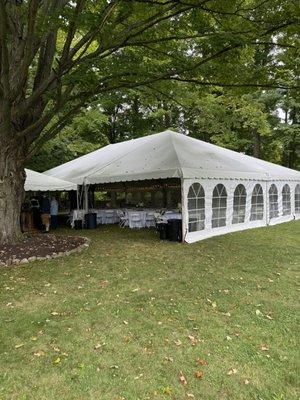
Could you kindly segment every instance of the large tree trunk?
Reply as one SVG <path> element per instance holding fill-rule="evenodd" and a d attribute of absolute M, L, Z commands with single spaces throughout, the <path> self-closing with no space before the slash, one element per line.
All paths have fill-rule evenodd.
<path fill-rule="evenodd" d="M 0 219 L 0 243 L 9 243 L 19 241 L 22 237 L 20 226 L 20 215 L 21 205 L 24 198 L 24 183 L 25 179 L 24 162 L 24 155 L 15 142 L 6 143 L 5 140 L 0 138 Z"/>

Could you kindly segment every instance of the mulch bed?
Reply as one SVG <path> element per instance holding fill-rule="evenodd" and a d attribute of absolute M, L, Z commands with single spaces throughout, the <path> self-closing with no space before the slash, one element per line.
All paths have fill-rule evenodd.
<path fill-rule="evenodd" d="M 42 257 L 51 256 L 55 253 L 70 251 L 84 244 L 86 238 L 70 236 L 58 236 L 50 234 L 26 234 L 23 241 L 13 245 L 0 245 L 0 263 L 9 263 L 10 260 L 15 259 L 21 260 L 30 258 L 31 257 Z"/>

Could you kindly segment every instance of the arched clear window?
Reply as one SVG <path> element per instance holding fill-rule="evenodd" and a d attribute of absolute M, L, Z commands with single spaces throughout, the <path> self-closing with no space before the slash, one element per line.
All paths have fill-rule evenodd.
<path fill-rule="evenodd" d="M 264 209 L 264 205 L 263 190 L 260 184 L 256 184 L 253 190 L 251 200 L 251 210 L 250 221 L 262 220 L 263 219 Z"/>
<path fill-rule="evenodd" d="M 205 229 L 205 193 L 203 187 L 198 183 L 194 183 L 189 187 L 188 198 L 188 202 L 189 224 L 189 232 L 193 232 Z"/>
<path fill-rule="evenodd" d="M 295 213 L 300 213 L 300 184 L 297 184 L 295 188 Z"/>
<path fill-rule="evenodd" d="M 247 196 L 245 187 L 241 184 L 239 184 L 236 188 L 234 192 L 233 207 L 233 217 L 232 222 L 233 224 L 242 223 L 245 221 L 246 203 L 246 198 Z"/>
<path fill-rule="evenodd" d="M 227 194 L 225 186 L 223 184 L 219 184 L 214 188 L 213 192 L 212 203 L 212 228 L 226 226 L 226 220 L 227 198 Z"/>
<path fill-rule="evenodd" d="M 278 192 L 277 188 L 275 184 L 272 184 L 269 189 L 269 219 L 276 218 L 279 216 L 278 205 Z"/>
<path fill-rule="evenodd" d="M 288 184 L 287 184 L 283 186 L 282 193 L 282 199 L 283 215 L 287 215 L 291 214 L 291 201 L 290 188 Z"/>

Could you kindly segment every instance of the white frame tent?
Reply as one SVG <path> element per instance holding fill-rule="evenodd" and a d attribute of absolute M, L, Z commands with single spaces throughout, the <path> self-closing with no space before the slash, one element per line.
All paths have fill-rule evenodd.
<path fill-rule="evenodd" d="M 62 165 L 45 172 L 46 175 L 73 182 L 79 185 L 84 185 L 135 182 L 147 180 L 165 180 L 178 177 L 181 183 L 183 240 L 190 243 L 206 238 L 230 232 L 279 223 L 300 218 L 300 172 L 277 165 L 220 147 L 169 130 L 159 133 L 107 146 Z"/>
<path fill-rule="evenodd" d="M 29 169 L 25 169 L 26 177 L 24 187 L 25 191 L 30 191 L 34 192 L 39 191 L 66 191 L 77 190 L 77 184 L 70 182 L 41 173 Z"/>

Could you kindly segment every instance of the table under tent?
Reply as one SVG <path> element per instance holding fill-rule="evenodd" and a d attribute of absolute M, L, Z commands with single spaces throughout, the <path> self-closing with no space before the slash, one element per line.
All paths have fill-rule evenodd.
<path fill-rule="evenodd" d="M 131 211 L 144 211 L 147 221 L 147 213 L 153 213 L 154 223 L 165 215 L 165 220 L 182 219 L 182 240 L 189 243 L 213 236 L 235 231 L 274 224 L 300 218 L 300 172 L 277 165 L 220 147 L 169 130 L 163 132 L 107 146 L 81 157 L 45 172 L 47 175 L 73 182 L 83 188 L 84 208 L 74 211 L 78 214 L 96 211 L 100 223 L 122 223 L 122 216 L 127 219 L 121 212 L 126 210 L 120 205 L 116 207 L 117 192 L 123 191 L 125 198 L 134 197 L 134 193 L 139 193 L 140 205 L 135 200 L 135 206 L 144 205 L 142 193 L 146 193 L 149 200 L 144 210 L 135 209 Z M 89 193 L 98 187 L 111 193 L 111 202 L 101 209 L 89 208 Z M 155 195 L 162 192 L 162 202 L 159 207 L 155 202 Z M 107 220 L 100 215 L 107 212 L 111 216 Z M 175 213 L 168 218 L 168 212 Z M 176 201 L 180 212 L 175 207 Z M 138 222 L 137 227 L 142 226 Z"/>
<path fill-rule="evenodd" d="M 39 193 L 51 193 L 77 191 L 77 185 L 72 182 L 70 182 L 28 169 L 25 169 L 26 177 L 24 187 L 26 194 L 25 200 L 23 204 L 20 218 L 21 228 L 23 232 L 32 231 L 38 228 L 42 228 L 38 222 L 40 218 L 39 206 L 37 198 Z M 36 199 L 35 203 L 29 201 L 31 197 Z"/>

